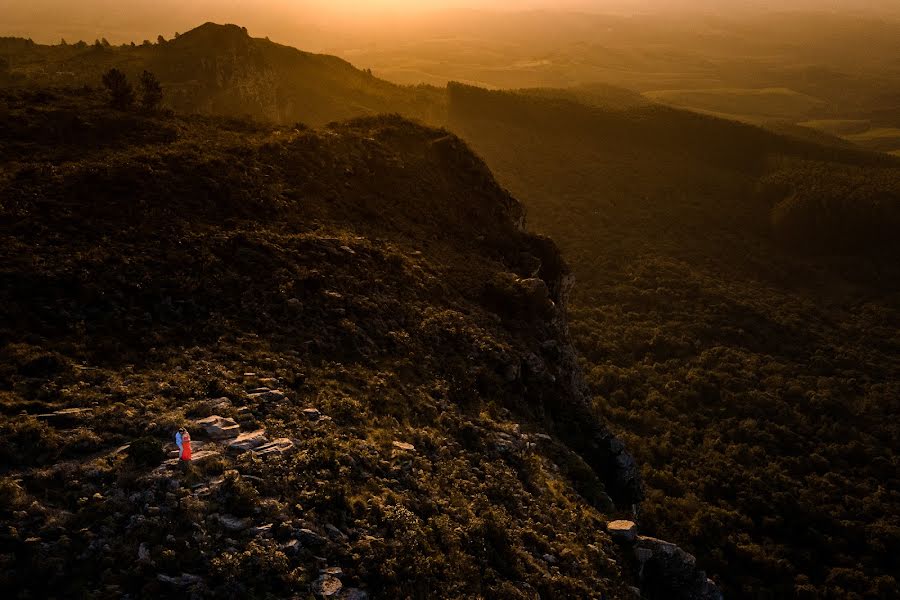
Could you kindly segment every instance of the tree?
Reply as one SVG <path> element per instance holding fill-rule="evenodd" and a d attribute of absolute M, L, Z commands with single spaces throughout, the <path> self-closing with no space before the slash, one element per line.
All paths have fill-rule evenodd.
<path fill-rule="evenodd" d="M 166 39 L 160 34 L 157 38 L 157 44 L 162 45 L 166 43 Z"/>
<path fill-rule="evenodd" d="M 153 73 L 145 70 L 140 77 L 141 103 L 143 108 L 148 111 L 153 111 L 158 109 L 163 99 L 163 90 L 161 84 Z"/>
<path fill-rule="evenodd" d="M 110 104 L 115 108 L 122 109 L 126 109 L 134 104 L 134 91 L 125 74 L 115 67 L 102 76 L 103 83 L 110 95 Z"/>

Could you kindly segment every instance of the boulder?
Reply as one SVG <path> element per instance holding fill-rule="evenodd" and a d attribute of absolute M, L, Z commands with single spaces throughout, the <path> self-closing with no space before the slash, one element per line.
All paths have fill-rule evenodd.
<path fill-rule="evenodd" d="M 326 524 L 325 527 L 326 532 L 330 538 L 334 541 L 339 542 L 343 542 L 347 540 L 347 536 L 338 528 L 332 524 Z"/>
<path fill-rule="evenodd" d="M 250 520 L 236 517 L 232 515 L 219 515 L 217 520 L 222 526 L 225 529 L 232 532 L 238 532 L 243 531 L 249 528 L 251 524 Z"/>
<path fill-rule="evenodd" d="M 319 597 L 334 597 L 340 592 L 343 586 L 341 582 L 338 578 L 328 574 L 322 574 L 312 585 L 312 590 L 315 595 Z"/>
<path fill-rule="evenodd" d="M 240 433 L 240 425 L 233 419 L 216 415 L 214 415 L 197 421 L 197 425 L 203 428 L 209 437 L 213 439 L 229 439 L 237 437 Z"/>
<path fill-rule="evenodd" d="M 228 449 L 237 452 L 244 452 L 252 450 L 266 444 L 268 440 L 265 435 L 265 429 L 259 429 L 254 431 L 243 433 L 238 436 L 228 443 Z"/>
<path fill-rule="evenodd" d="M 325 545 L 329 542 L 325 537 L 307 528 L 303 528 L 297 532 L 298 538 L 303 546 L 312 547 L 320 547 Z"/>
<path fill-rule="evenodd" d="M 317 421 L 321 416 L 321 412 L 317 409 L 313 407 L 309 407 L 302 410 L 301 412 L 305 417 L 311 421 Z"/>
<path fill-rule="evenodd" d="M 625 520 L 616 520 L 607 524 L 607 531 L 614 540 L 621 543 L 632 543 L 635 541 L 637 534 L 637 526 L 634 522 Z"/>
<path fill-rule="evenodd" d="M 281 390 L 273 389 L 269 389 L 265 391 L 252 392 L 247 395 L 249 399 L 257 401 L 275 402 L 285 399 L 285 394 Z"/>

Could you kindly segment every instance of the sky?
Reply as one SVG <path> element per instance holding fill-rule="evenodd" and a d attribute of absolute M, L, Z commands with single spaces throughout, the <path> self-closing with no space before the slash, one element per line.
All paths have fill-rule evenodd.
<path fill-rule="evenodd" d="M 298 33 L 310 33 L 365 27 L 391 27 L 395 20 L 451 9 L 473 8 L 483 11 L 518 11 L 534 9 L 611 13 L 668 13 L 711 12 L 727 15 L 757 10 L 855 10 L 869 12 L 890 12 L 895 16 L 900 15 L 900 0 L 429 0 L 61 0 L 0 0 L 0 34 L 32 38 L 41 43 L 57 43 L 62 36 L 72 40 L 106 37 L 113 43 L 154 39 L 159 32 L 169 37 L 177 31 L 185 31 L 207 21 L 237 23 L 247 27 L 253 35 L 296 39 Z"/>

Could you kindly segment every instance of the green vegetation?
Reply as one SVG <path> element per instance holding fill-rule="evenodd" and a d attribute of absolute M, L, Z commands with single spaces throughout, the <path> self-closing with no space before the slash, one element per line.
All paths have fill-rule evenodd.
<path fill-rule="evenodd" d="M 660 107 L 612 111 L 514 94 L 451 85 L 450 124 L 482 154 L 503 183 L 528 207 L 530 225 L 558 240 L 578 279 L 570 324 L 596 403 L 639 459 L 648 493 L 639 518 L 644 530 L 685 545 L 721 583 L 726 597 L 896 598 L 900 515 L 896 417 L 900 395 L 900 278 L 897 241 L 900 164 L 887 157 L 781 137 L 757 128 Z"/>

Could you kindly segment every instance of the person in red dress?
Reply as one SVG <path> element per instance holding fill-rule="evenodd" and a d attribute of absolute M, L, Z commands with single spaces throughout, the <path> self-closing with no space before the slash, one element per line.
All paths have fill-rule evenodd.
<path fill-rule="evenodd" d="M 176 434 L 175 440 L 180 452 L 179 457 L 182 461 L 190 461 L 192 456 L 190 435 L 185 428 L 180 428 Z"/>

